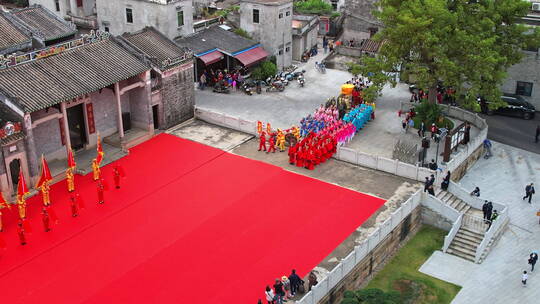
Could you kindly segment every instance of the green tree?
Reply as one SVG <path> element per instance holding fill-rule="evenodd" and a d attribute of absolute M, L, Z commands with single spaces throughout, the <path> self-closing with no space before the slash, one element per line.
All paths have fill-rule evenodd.
<path fill-rule="evenodd" d="M 373 12 L 385 25 L 373 39 L 384 42 L 377 57 L 373 58 L 366 57 L 363 62 L 362 75 L 368 75 L 379 93 L 385 83 L 393 82 L 386 72 L 401 72 L 413 76 L 418 86 L 428 90 L 428 100 L 432 103 L 436 103 L 436 88 L 439 81 L 456 89 L 458 96 L 466 96 L 461 102 L 468 108 L 473 108 L 476 101 L 476 96 L 481 95 L 493 101 L 494 107 L 504 105 L 499 87 L 505 77 L 507 68 L 519 62 L 522 57 L 521 49 L 531 45 L 539 45 L 540 29 L 532 30 L 519 23 L 520 17 L 525 16 L 530 8 L 530 3 L 522 0 L 379 0 L 380 10 Z"/>
<path fill-rule="evenodd" d="M 277 68 L 276 64 L 270 61 L 264 61 L 257 67 L 253 70 L 251 74 L 254 79 L 257 80 L 263 80 L 271 76 L 274 76 L 277 72 Z"/>
<path fill-rule="evenodd" d="M 362 67 L 360 64 L 353 62 L 347 62 L 346 64 L 350 73 L 356 77 L 357 76 L 362 73 Z"/>
<path fill-rule="evenodd" d="M 306 0 L 302 1 L 294 1 L 294 10 L 299 13 L 305 14 L 328 15 L 332 14 L 333 10 L 332 5 L 327 2 L 323 0 Z"/>

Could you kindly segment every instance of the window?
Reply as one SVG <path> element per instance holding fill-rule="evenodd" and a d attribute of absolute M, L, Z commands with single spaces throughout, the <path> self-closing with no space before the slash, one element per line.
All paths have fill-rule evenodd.
<path fill-rule="evenodd" d="M 253 23 L 259 23 L 259 10 L 257 9 L 253 9 Z"/>
<path fill-rule="evenodd" d="M 283 17 L 283 13 L 279 13 L 279 19 L 282 19 Z"/>
<path fill-rule="evenodd" d="M 177 23 L 179 27 L 184 25 L 184 15 L 183 11 L 178 11 L 177 14 Z"/>
<path fill-rule="evenodd" d="M 129 23 L 133 23 L 133 10 L 130 8 L 126 8 L 126 22 Z"/>
<path fill-rule="evenodd" d="M 288 52 L 290 51 L 290 47 L 286 47 L 285 51 Z"/>
<path fill-rule="evenodd" d="M 55 0 L 55 8 L 58 13 L 60 11 L 60 7 L 59 0 Z"/>
<path fill-rule="evenodd" d="M 104 28 L 105 32 L 109 32 L 110 31 L 109 27 L 106 27 Z"/>
<path fill-rule="evenodd" d="M 281 55 L 283 54 L 283 49 L 280 49 L 278 54 Z"/>
<path fill-rule="evenodd" d="M 76 6 L 79 7 L 83 7 L 83 0 L 77 0 L 76 2 Z"/>
<path fill-rule="evenodd" d="M 286 16 L 290 16 L 290 11 L 287 11 L 286 14 Z"/>
<path fill-rule="evenodd" d="M 516 93 L 517 95 L 528 96 L 530 97 L 532 94 L 533 83 L 527 82 L 522 82 L 518 81 L 517 84 L 516 89 Z"/>

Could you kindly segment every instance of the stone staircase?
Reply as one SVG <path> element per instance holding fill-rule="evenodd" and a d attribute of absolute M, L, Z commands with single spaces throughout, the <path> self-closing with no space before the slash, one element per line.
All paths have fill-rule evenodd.
<path fill-rule="evenodd" d="M 455 196 L 451 193 L 447 191 L 445 191 L 439 188 L 435 193 L 437 198 L 447 205 L 461 213 L 464 214 L 471 209 L 471 206 L 469 205 L 465 202 Z"/>
<path fill-rule="evenodd" d="M 479 232 L 469 228 L 461 226 L 458 232 L 454 238 L 447 251 L 447 253 L 463 258 L 470 261 L 475 262 L 475 257 L 477 248 L 483 240 L 484 233 Z"/>

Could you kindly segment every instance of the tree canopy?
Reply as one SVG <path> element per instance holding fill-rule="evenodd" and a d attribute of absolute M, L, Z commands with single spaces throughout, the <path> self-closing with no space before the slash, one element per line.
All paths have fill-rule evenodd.
<path fill-rule="evenodd" d="M 502 106 L 500 87 L 506 75 L 507 68 L 521 60 L 523 48 L 539 45 L 540 30 L 520 24 L 520 18 L 526 15 L 530 7 L 530 3 L 522 0 L 379 0 L 380 9 L 373 12 L 385 25 L 373 39 L 384 42 L 376 58 L 365 57 L 362 62 L 363 75 L 369 75 L 374 85 L 369 90 L 379 93 L 385 83 L 392 81 L 386 72 L 399 72 L 413 76 L 418 86 L 429 90 L 429 102 L 435 102 L 437 85 L 440 81 L 446 86 L 453 86 L 459 96 L 465 96 L 460 102 L 466 107 L 473 108 L 478 95 L 489 99 L 494 107 Z"/>
<path fill-rule="evenodd" d="M 299 13 L 305 14 L 328 15 L 332 14 L 334 11 L 332 5 L 327 2 L 323 0 L 305 0 L 301 1 L 294 1 L 294 10 Z"/>

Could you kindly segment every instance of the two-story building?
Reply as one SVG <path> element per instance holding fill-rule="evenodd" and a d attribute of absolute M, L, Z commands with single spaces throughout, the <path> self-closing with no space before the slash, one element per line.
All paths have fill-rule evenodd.
<path fill-rule="evenodd" d="M 292 64 L 292 30 L 293 4 L 293 0 L 241 0 L 240 5 L 240 27 L 248 33 L 255 40 L 260 41 L 265 50 L 271 55 L 275 56 L 278 69 L 282 69 Z"/>
<path fill-rule="evenodd" d="M 148 26 L 152 26 L 169 38 L 172 39 L 188 35 L 193 32 L 193 8 L 192 1 L 185 0 L 96 0 L 98 25 L 101 30 L 109 32 L 114 35 L 121 35 L 127 32 L 136 32 Z"/>
<path fill-rule="evenodd" d="M 37 4 L 42 6 L 54 13 L 59 17 L 71 21 L 80 27 L 92 29 L 97 29 L 96 4 L 96 0 L 29 0 L 29 5 Z"/>

